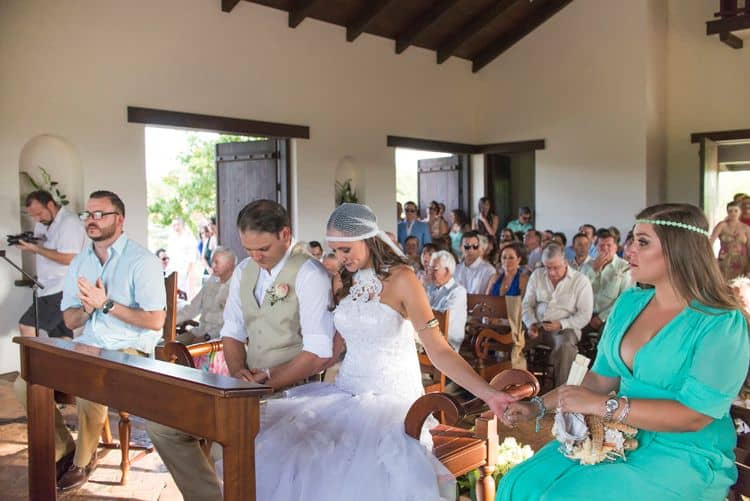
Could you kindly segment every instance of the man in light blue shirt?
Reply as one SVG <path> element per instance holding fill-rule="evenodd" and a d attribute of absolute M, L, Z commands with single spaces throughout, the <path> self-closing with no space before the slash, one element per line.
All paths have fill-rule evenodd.
<path fill-rule="evenodd" d="M 453 276 L 456 266 L 455 258 L 448 251 L 438 251 L 432 255 L 430 263 L 433 283 L 427 286 L 426 289 L 432 310 L 450 312 L 447 333 L 449 345 L 458 353 L 465 336 L 465 328 L 467 317 L 467 290 L 455 281 Z"/>
<path fill-rule="evenodd" d="M 526 206 L 519 208 L 518 214 L 518 218 L 512 221 L 507 224 L 506 228 L 510 229 L 514 234 L 519 232 L 524 233 L 533 228 L 531 221 L 532 213 L 530 208 Z"/>
<path fill-rule="evenodd" d="M 125 206 L 117 194 L 107 191 L 96 191 L 91 194 L 84 210 L 79 214 L 91 243 L 71 262 L 63 284 L 63 296 L 61 306 L 66 326 L 72 330 L 84 326 L 83 334 L 73 341 L 106 349 L 117 349 L 132 354 L 150 355 L 160 337 L 165 318 L 166 295 L 163 276 L 160 262 L 152 253 L 127 237 L 123 232 Z M 107 410 L 106 406 L 78 398 L 77 403 L 79 430 L 73 463 L 58 480 L 58 487 L 63 491 L 71 490 L 85 483 L 91 471 L 89 465 L 95 452 Z M 67 434 L 59 439 L 62 443 L 70 443 L 69 431 L 56 427 L 56 435 Z"/>

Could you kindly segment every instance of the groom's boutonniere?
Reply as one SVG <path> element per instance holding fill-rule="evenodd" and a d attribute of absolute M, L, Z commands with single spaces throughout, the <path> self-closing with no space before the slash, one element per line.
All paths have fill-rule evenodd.
<path fill-rule="evenodd" d="M 278 302 L 284 300 L 287 296 L 289 292 L 289 287 L 286 283 L 281 283 L 271 287 L 266 291 L 266 295 L 268 296 L 271 306 L 275 305 Z"/>

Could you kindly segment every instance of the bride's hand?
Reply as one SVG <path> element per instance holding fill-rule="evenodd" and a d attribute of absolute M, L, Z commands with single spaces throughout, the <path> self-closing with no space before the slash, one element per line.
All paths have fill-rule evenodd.
<path fill-rule="evenodd" d="M 519 421 L 529 421 L 535 418 L 539 412 L 538 406 L 529 402 L 514 402 L 507 407 L 504 413 L 500 418 L 503 423 L 510 428 L 514 428 Z"/>
<path fill-rule="evenodd" d="M 508 407 L 518 400 L 518 398 L 501 391 L 495 391 L 490 397 L 485 400 L 485 402 L 489 407 L 492 412 L 502 420 L 505 412 Z"/>

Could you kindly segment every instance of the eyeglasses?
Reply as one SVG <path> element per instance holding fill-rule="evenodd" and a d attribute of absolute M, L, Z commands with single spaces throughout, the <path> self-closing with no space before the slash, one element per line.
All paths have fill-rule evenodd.
<path fill-rule="evenodd" d="M 467 244 L 463 245 L 464 250 L 469 250 L 473 248 L 474 250 L 478 250 L 480 247 L 480 245 L 478 244 Z"/>
<path fill-rule="evenodd" d="M 92 211 L 94 212 L 86 211 L 82 211 L 78 213 L 78 216 L 81 221 L 85 221 L 90 218 L 97 220 L 101 220 L 105 216 L 115 214 L 120 214 L 115 211 L 106 212 L 100 211 Z"/>
<path fill-rule="evenodd" d="M 405 211 L 403 212 L 410 213 L 415 213 L 417 212 L 416 209 L 412 209 L 408 208 L 403 210 Z"/>

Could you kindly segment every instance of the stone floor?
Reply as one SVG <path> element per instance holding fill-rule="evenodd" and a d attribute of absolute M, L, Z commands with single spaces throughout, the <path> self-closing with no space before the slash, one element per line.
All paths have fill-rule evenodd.
<path fill-rule="evenodd" d="M 174 501 L 183 499 L 157 453 L 150 454 L 132 465 L 126 486 L 119 485 L 120 475 L 120 452 L 116 450 L 106 451 L 100 450 L 99 465 L 85 485 L 76 491 L 58 496 L 60 500 L 129 500 Z M 27 460 L 27 428 L 24 410 L 16 400 L 12 388 L 12 382 L 15 378 L 15 374 L 0 376 L 0 487 L 2 491 L 0 498 L 4 501 L 19 501 L 27 499 Z M 521 444 L 529 444 L 535 451 L 550 440 L 551 419 L 547 417 L 540 433 L 534 433 L 534 423 L 526 423 L 513 430 L 502 429 L 500 441 L 506 436 L 513 435 Z M 149 442 L 141 419 L 133 417 L 133 442 L 144 444 Z M 76 421 L 75 408 L 71 406 L 64 406 L 63 413 L 66 423 L 75 432 Z M 113 437 L 117 439 L 117 414 L 110 411 L 110 422 L 113 429 Z"/>

